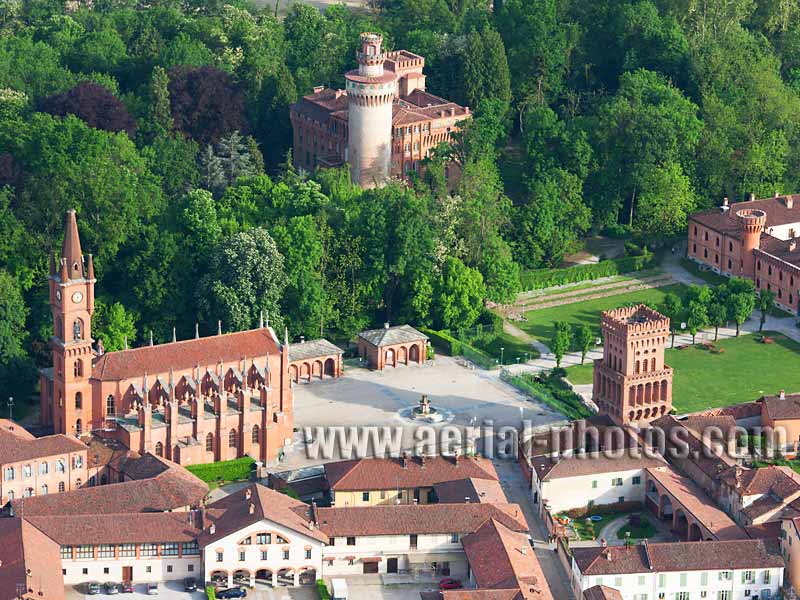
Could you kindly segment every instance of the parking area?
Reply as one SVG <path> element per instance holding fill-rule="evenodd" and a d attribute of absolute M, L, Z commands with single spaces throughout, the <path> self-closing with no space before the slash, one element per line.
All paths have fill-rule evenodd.
<path fill-rule="evenodd" d="M 85 585 L 75 586 L 67 586 L 65 592 L 65 600 L 107 600 L 112 599 L 135 600 L 153 599 L 164 600 L 201 600 L 205 599 L 205 593 L 201 591 L 190 593 L 184 591 L 181 582 L 169 582 L 159 584 L 159 591 L 158 595 L 148 595 L 146 592 L 146 583 L 134 584 L 134 593 L 108 595 L 101 584 L 101 594 L 87 595 Z"/>

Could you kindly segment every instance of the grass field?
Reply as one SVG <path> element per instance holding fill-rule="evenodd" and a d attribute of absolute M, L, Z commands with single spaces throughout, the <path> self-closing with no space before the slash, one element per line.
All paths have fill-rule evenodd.
<path fill-rule="evenodd" d="M 236 481 L 248 481 L 254 461 L 251 457 L 246 456 L 241 458 L 208 464 L 188 465 L 186 469 L 208 484 L 211 490 L 224 483 L 228 483 Z"/>
<path fill-rule="evenodd" d="M 716 342 L 725 352 L 715 354 L 698 345 L 681 350 L 666 349 L 666 361 L 674 370 L 673 405 L 678 413 L 692 412 L 712 407 L 725 406 L 754 400 L 763 395 L 777 393 L 778 389 L 785 389 L 790 392 L 800 390 L 800 345 L 780 334 L 772 332 L 764 333 L 775 340 L 773 344 L 763 344 L 757 341 L 757 335 L 745 335 Z M 592 383 L 592 364 L 567 368 L 567 379 L 574 384 Z"/>
<path fill-rule="evenodd" d="M 525 312 L 525 317 L 529 320 L 516 324 L 522 329 L 534 337 L 548 344 L 553 334 L 555 321 L 565 321 L 571 324 L 573 328 L 587 323 L 599 338 L 600 332 L 600 313 L 605 310 L 636 303 L 643 303 L 656 307 L 662 303 L 667 294 L 674 293 L 682 297 L 689 288 L 681 283 L 668 286 L 643 290 L 610 296 L 593 300 L 587 300 L 555 307 Z"/>
<path fill-rule="evenodd" d="M 487 344 L 473 343 L 479 348 L 494 358 L 499 361 L 501 353 L 500 347 L 503 347 L 503 361 L 505 365 L 511 365 L 516 363 L 518 357 L 520 362 L 524 362 L 529 359 L 536 359 L 540 354 L 531 346 L 504 332 L 493 338 L 491 342 Z"/>

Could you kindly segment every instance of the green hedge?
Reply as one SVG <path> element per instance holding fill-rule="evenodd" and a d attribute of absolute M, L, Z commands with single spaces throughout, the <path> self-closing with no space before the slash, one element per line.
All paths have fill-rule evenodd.
<path fill-rule="evenodd" d="M 594 264 L 578 265 L 562 269 L 527 270 L 521 273 L 521 283 L 523 291 L 528 291 L 573 283 L 638 271 L 655 266 L 655 255 L 651 253 L 640 256 L 630 256 L 602 261 Z"/>
<path fill-rule="evenodd" d="M 451 333 L 445 330 L 434 330 L 426 328 L 419 328 L 421 332 L 427 335 L 430 339 L 432 344 L 444 350 L 452 356 L 462 356 L 484 369 L 491 369 L 498 366 L 494 359 L 486 353 L 470 344 L 451 335 Z"/>
<path fill-rule="evenodd" d="M 227 482 L 234 481 L 240 481 L 249 479 L 252 466 L 255 461 L 252 457 L 244 457 L 227 461 L 205 464 L 189 465 L 185 468 L 200 479 L 209 484 L 222 480 Z"/>
<path fill-rule="evenodd" d="M 593 415 L 592 411 L 585 405 L 581 397 L 573 391 L 563 380 L 558 372 L 545 375 L 526 373 L 515 375 L 504 369 L 501 374 L 502 379 L 516 388 L 534 398 L 543 402 L 572 420 L 587 418 Z"/>
<path fill-rule="evenodd" d="M 330 600 L 330 595 L 326 585 L 323 580 L 319 579 L 316 583 L 318 594 L 320 600 Z"/>
<path fill-rule="evenodd" d="M 216 594 L 214 586 L 208 585 L 210 586 L 206 586 L 205 590 L 207 598 L 207 600 L 216 600 Z"/>

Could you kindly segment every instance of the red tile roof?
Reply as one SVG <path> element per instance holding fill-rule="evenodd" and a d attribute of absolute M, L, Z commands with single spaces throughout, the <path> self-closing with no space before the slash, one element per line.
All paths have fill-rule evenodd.
<path fill-rule="evenodd" d="M 735 481 L 736 488 L 740 495 L 745 496 L 770 494 L 779 499 L 785 499 L 800 492 L 800 475 L 789 467 L 773 465 L 754 469 L 741 469 Z"/>
<path fill-rule="evenodd" d="M 26 521 L 19 518 L 1 518 L 0 523 L 0 598 L 7 599 L 17 598 L 20 583 L 26 591 L 24 600 L 64 600 L 64 584 L 60 566 L 60 546 Z"/>
<path fill-rule="evenodd" d="M 7 427 L 1 427 L 0 432 L 0 464 L 8 464 L 41 458 L 68 454 L 87 450 L 87 446 L 76 438 L 61 434 L 52 435 L 39 438 L 28 437 L 18 431 L 11 430 Z"/>
<path fill-rule="evenodd" d="M 83 545 L 176 542 L 195 541 L 200 533 L 192 512 L 179 512 L 171 513 L 156 513 L 93 514 L 90 519 L 85 515 L 25 515 L 25 519 L 51 539 L 61 545 Z"/>
<path fill-rule="evenodd" d="M 623 600 L 622 594 L 616 589 L 601 585 L 597 585 L 587 589 L 583 593 L 583 600 Z"/>
<path fill-rule="evenodd" d="M 34 440 L 35 436 L 18 424 L 8 419 L 0 419 L 0 431 L 10 433 L 15 435 L 21 439 L 27 441 Z"/>
<path fill-rule="evenodd" d="M 783 400 L 777 396 L 767 396 L 763 397 L 763 403 L 767 416 L 773 419 L 780 420 L 787 420 L 800 419 L 800 394 L 786 394 Z"/>
<path fill-rule="evenodd" d="M 528 527 L 521 509 L 517 504 L 461 504 L 387 505 L 339 508 L 318 508 L 316 512 L 317 522 L 320 530 L 330 537 L 457 533 L 465 534 L 474 532 L 485 522 L 493 518 L 514 531 L 527 531 Z"/>
<path fill-rule="evenodd" d="M 252 484 L 209 505 L 204 524 L 204 532 L 199 541 L 202 547 L 206 545 L 242 529 L 247 526 L 265 519 L 275 522 L 291 530 L 322 542 L 327 542 L 328 536 L 320 531 L 313 523 L 312 509 L 309 505 L 257 483 Z M 252 503 L 253 511 L 249 511 Z"/>
<path fill-rule="evenodd" d="M 60 493 L 14 500 L 12 505 L 17 514 L 32 515 L 90 515 L 124 513 L 142 513 L 166 511 L 200 505 L 209 488 L 206 484 L 182 467 L 164 459 L 153 457 L 165 470 L 148 479 L 137 480 L 92 487 L 87 487 Z M 152 459 L 147 461 L 152 467 Z"/>
<path fill-rule="evenodd" d="M 540 565 L 529 542 L 527 533 L 519 533 L 509 529 L 494 519 L 490 519 L 477 530 L 463 538 L 462 542 L 470 567 L 470 571 L 478 587 L 495 590 L 504 589 L 523 590 L 523 595 L 534 594 L 542 600 L 553 599 Z"/>
<path fill-rule="evenodd" d="M 642 543 L 628 548 L 617 546 L 604 548 L 599 546 L 585 547 L 576 547 L 572 549 L 574 559 L 582 575 L 618 575 L 632 573 L 693 571 L 778 568 L 785 566 L 783 560 L 774 544 L 760 539 L 743 539 L 741 540 L 689 542 L 649 543 L 646 548 Z"/>
<path fill-rule="evenodd" d="M 609 473 L 629 471 L 663 466 L 667 463 L 659 456 L 647 456 L 637 449 L 636 451 L 626 451 L 619 456 L 607 455 L 603 452 L 588 453 L 569 456 L 553 457 L 531 457 L 531 466 L 536 470 L 539 480 L 543 481 L 601 473 Z"/>
<path fill-rule="evenodd" d="M 468 478 L 497 480 L 498 476 L 490 460 L 480 457 L 461 457 L 457 459 L 449 457 L 435 456 L 433 457 L 385 458 L 356 459 L 329 463 L 325 465 L 326 478 L 332 491 L 392 490 L 419 487 L 431 487 L 438 483 Z"/>
<path fill-rule="evenodd" d="M 439 483 L 433 486 L 439 503 L 453 503 L 479 502 L 500 503 L 507 503 L 508 500 L 498 480 L 470 478 Z"/>
<path fill-rule="evenodd" d="M 730 416 L 737 420 L 755 417 L 761 414 L 761 401 L 756 401 L 705 410 L 694 414 L 696 416 Z"/>
<path fill-rule="evenodd" d="M 203 366 L 216 363 L 238 361 L 246 357 L 259 357 L 278 353 L 280 348 L 277 338 L 271 328 L 266 327 L 251 330 L 188 340 L 107 353 L 96 359 L 93 368 L 93 378 L 105 381 L 115 381 L 142 376 L 146 373 L 160 373 L 169 368 L 176 370 L 190 369 L 197 365 Z"/>
<path fill-rule="evenodd" d="M 734 234 L 740 231 L 740 225 L 736 215 L 740 210 L 747 209 L 763 210 L 766 214 L 766 228 L 792 223 L 800 222 L 800 195 L 782 196 L 735 203 L 730 205 L 730 210 L 724 211 L 718 208 L 693 214 L 690 219 L 722 233 Z M 786 197 L 793 197 L 793 208 L 789 209 L 786 205 Z"/>

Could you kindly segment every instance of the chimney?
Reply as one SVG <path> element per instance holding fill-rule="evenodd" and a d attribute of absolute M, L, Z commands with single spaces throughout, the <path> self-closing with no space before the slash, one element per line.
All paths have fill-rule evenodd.
<path fill-rule="evenodd" d="M 422 454 L 419 458 L 421 467 L 424 468 L 426 467 L 426 455 Z"/>
<path fill-rule="evenodd" d="M 104 347 L 102 340 L 103 339 L 98 339 L 96 346 L 98 356 L 102 356 L 105 352 Z"/>
<path fill-rule="evenodd" d="M 724 196 L 722 204 L 720 208 L 721 212 L 726 212 L 730 209 L 729 198 Z"/>
<path fill-rule="evenodd" d="M 752 192 L 748 194 L 748 201 L 755 201 L 755 194 Z"/>
<path fill-rule="evenodd" d="M 795 239 L 794 239 L 789 242 L 789 251 L 791 252 L 795 252 L 797 243 Z"/>
<path fill-rule="evenodd" d="M 793 196 L 790 195 L 786 195 L 784 199 L 786 207 L 789 209 L 793 209 Z"/>
<path fill-rule="evenodd" d="M 607 541 L 605 538 L 601 538 L 600 543 L 602 548 L 606 548 L 608 546 Z"/>
<path fill-rule="evenodd" d="M 404 469 L 408 467 L 408 454 L 409 453 L 405 452 L 402 455 L 401 460 L 401 464 Z"/>
<path fill-rule="evenodd" d="M 251 489 L 248 488 L 245 493 L 245 498 L 246 500 L 250 500 L 252 496 L 252 492 Z"/>
<path fill-rule="evenodd" d="M 785 400 L 785 390 L 781 389 L 779 392 L 779 399 L 781 400 Z"/>
<path fill-rule="evenodd" d="M 384 325 L 384 329 L 388 329 L 390 328 L 390 324 L 389 322 L 385 322 Z"/>
<path fill-rule="evenodd" d="M 779 192 L 777 191 L 774 192 L 774 197 L 777 198 L 781 197 L 780 196 Z"/>
<path fill-rule="evenodd" d="M 302 345 L 305 341 L 305 336 L 300 336 L 300 342 Z"/>
<path fill-rule="evenodd" d="M 249 514 L 254 514 L 255 510 L 255 504 L 251 502 L 250 503 L 248 509 L 249 510 Z"/>
<path fill-rule="evenodd" d="M 209 527 L 209 534 L 214 535 L 216 531 L 216 527 L 215 524 L 212 523 Z"/>

